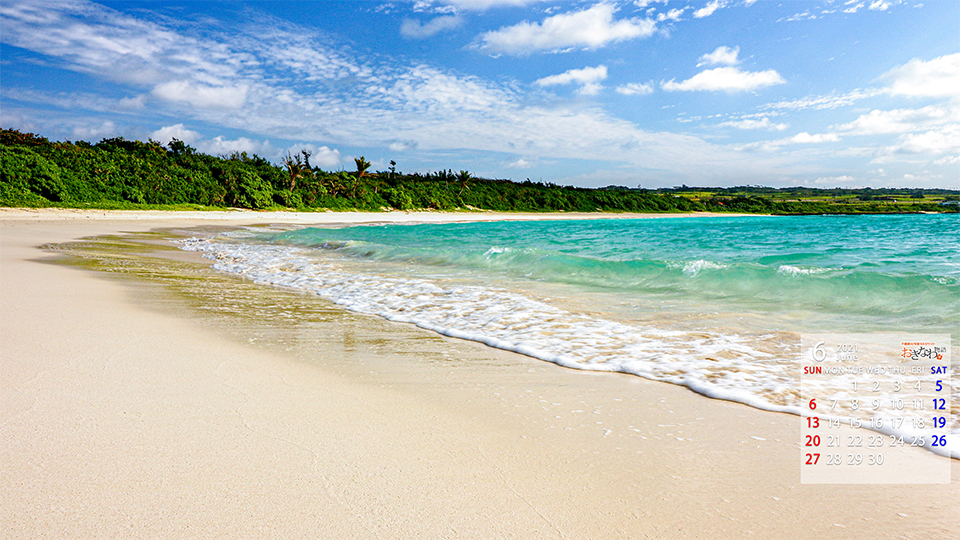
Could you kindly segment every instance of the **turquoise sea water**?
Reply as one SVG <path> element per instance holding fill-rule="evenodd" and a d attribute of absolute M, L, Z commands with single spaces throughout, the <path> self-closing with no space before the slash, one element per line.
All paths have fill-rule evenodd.
<path fill-rule="evenodd" d="M 185 248 L 203 251 L 218 260 L 216 267 L 264 282 L 309 290 L 353 310 L 414 324 L 451 336 L 474 340 L 578 369 L 624 372 L 685 386 L 703 394 L 774 410 L 800 413 L 800 391 L 795 369 L 801 332 L 889 332 L 909 334 L 950 334 L 954 344 L 960 343 L 960 219 L 955 215 L 905 215 L 901 216 L 707 217 L 359 226 L 263 232 L 243 231 L 212 239 L 187 241 Z M 953 407 L 960 405 L 960 389 L 953 385 Z M 955 409 L 953 430 L 960 433 Z"/>
<path fill-rule="evenodd" d="M 556 282 L 626 295 L 702 303 L 761 312 L 808 311 L 831 321 L 831 329 L 838 318 L 849 318 L 854 330 L 863 330 L 862 325 L 880 329 L 893 324 L 905 330 L 956 332 L 960 313 L 960 221 L 953 215 L 754 217 L 569 221 L 367 226 L 335 230 L 307 229 L 275 235 L 272 241 L 329 250 L 358 259 L 396 262 L 444 271 L 456 269 L 479 276 Z M 805 323 L 814 328 L 826 326 L 813 319 Z"/>

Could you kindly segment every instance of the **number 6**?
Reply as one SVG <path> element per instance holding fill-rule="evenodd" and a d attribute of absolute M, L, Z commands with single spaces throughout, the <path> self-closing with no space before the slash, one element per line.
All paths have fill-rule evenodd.
<path fill-rule="evenodd" d="M 821 347 L 826 343 L 822 341 L 817 343 L 814 347 L 812 351 L 812 356 L 815 361 L 819 362 L 823 361 L 826 357 L 826 351 Z"/>

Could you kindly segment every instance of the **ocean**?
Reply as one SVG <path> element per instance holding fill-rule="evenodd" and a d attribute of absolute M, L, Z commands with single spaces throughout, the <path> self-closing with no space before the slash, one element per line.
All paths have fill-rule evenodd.
<path fill-rule="evenodd" d="M 579 370 L 618 372 L 684 386 L 706 396 L 740 402 L 764 410 L 805 414 L 798 367 L 802 334 L 887 333 L 906 340 L 918 335 L 947 334 L 952 339 L 951 356 L 960 342 L 960 221 L 955 214 L 878 216 L 750 216 L 367 225 L 344 227 L 283 229 L 246 228 L 211 237 L 185 239 L 180 246 L 214 259 L 216 269 L 244 276 L 257 282 L 312 292 L 347 309 L 417 326 L 456 338 L 473 340 Z M 955 362 L 949 388 L 949 445 L 930 450 L 960 458 L 960 389 Z M 817 390 L 839 398 L 850 397 L 842 381 Z"/>

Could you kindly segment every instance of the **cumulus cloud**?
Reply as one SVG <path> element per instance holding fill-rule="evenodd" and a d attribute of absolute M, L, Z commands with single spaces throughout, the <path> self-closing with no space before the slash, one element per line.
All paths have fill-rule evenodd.
<path fill-rule="evenodd" d="M 843 13 L 851 14 L 857 12 L 858 10 L 863 8 L 866 4 L 859 2 L 846 9 L 843 10 Z M 850 4 L 854 2 L 847 2 L 846 6 Z"/>
<path fill-rule="evenodd" d="M 902 95 L 918 97 L 943 97 L 960 99 L 960 53 L 949 54 L 927 61 L 914 58 L 902 66 L 892 69 L 881 76 L 880 80 L 891 81 L 887 91 L 894 95 Z"/>
<path fill-rule="evenodd" d="M 786 82 L 775 70 L 768 70 L 757 72 L 747 72 L 735 67 L 723 67 L 703 71 L 687 80 L 678 83 L 673 80 L 662 83 L 662 89 L 669 91 L 718 91 L 735 92 L 753 90 L 774 85 L 782 84 Z"/>
<path fill-rule="evenodd" d="M 713 0 L 702 8 L 694 11 L 693 16 L 696 18 L 703 18 L 707 17 L 711 15 L 717 10 L 726 6 L 726 2 L 722 0 Z"/>
<path fill-rule="evenodd" d="M 273 157 L 278 151 L 267 141 L 259 141 L 244 137 L 231 140 L 221 135 L 210 139 L 204 138 L 202 134 L 197 131 L 186 128 L 183 123 L 163 127 L 150 133 L 149 138 L 167 146 L 174 138 L 194 147 L 200 152 L 212 155 L 228 155 L 238 152 L 243 152 Z"/>
<path fill-rule="evenodd" d="M 269 155 L 275 152 L 274 148 L 268 142 L 258 141 L 244 137 L 233 140 L 229 140 L 222 136 L 217 136 L 212 139 L 199 141 L 194 144 L 200 152 L 212 155 L 227 155 L 245 152 L 249 154 Z"/>
<path fill-rule="evenodd" d="M 508 168 L 517 169 L 526 169 L 531 167 L 532 163 L 529 161 L 521 158 L 506 165 Z"/>
<path fill-rule="evenodd" d="M 339 150 L 330 148 L 326 146 L 319 146 L 312 144 L 303 143 L 290 146 L 285 150 L 284 154 L 295 154 L 303 150 L 310 152 L 310 158 L 311 165 L 329 169 L 338 166 L 342 163 L 341 154 Z"/>
<path fill-rule="evenodd" d="M 698 61 L 697 68 L 706 65 L 724 65 L 731 66 L 739 63 L 738 57 L 739 51 L 739 46 L 732 49 L 726 46 L 720 46 L 712 52 L 701 56 Z"/>
<path fill-rule="evenodd" d="M 657 22 L 672 21 L 680 21 L 683 14 L 688 7 L 672 9 L 665 13 L 661 13 L 657 15 Z"/>
<path fill-rule="evenodd" d="M 786 140 L 786 144 L 811 144 L 827 142 L 834 142 L 839 141 L 839 136 L 834 133 L 814 134 L 810 134 L 806 132 L 802 132 Z"/>
<path fill-rule="evenodd" d="M 534 82 L 540 86 L 564 85 L 574 83 L 581 85 L 580 93 L 587 95 L 594 95 L 600 91 L 603 87 L 598 83 L 607 78 L 607 68 L 603 65 L 593 67 L 587 67 L 580 69 L 572 69 L 560 74 L 549 76 L 537 80 Z"/>
<path fill-rule="evenodd" d="M 163 127 L 149 134 L 149 138 L 153 140 L 157 141 L 166 146 L 174 139 L 179 140 L 187 144 L 192 144 L 201 139 L 202 135 L 199 132 L 187 129 L 182 122 L 177 124 Z"/>
<path fill-rule="evenodd" d="M 656 28 L 656 23 L 648 19 L 614 19 L 615 6 L 601 3 L 584 10 L 551 16 L 538 23 L 525 22 L 512 26 L 485 33 L 480 36 L 481 48 L 492 52 L 516 55 L 523 55 L 538 51 L 563 49 L 570 47 L 600 48 L 612 42 L 651 36 Z"/>
<path fill-rule="evenodd" d="M 645 95 L 653 93 L 654 89 L 652 85 L 643 83 L 630 83 L 618 86 L 614 89 L 619 93 L 625 95 Z"/>
<path fill-rule="evenodd" d="M 946 156 L 933 162 L 937 165 L 956 164 L 960 164 L 960 154 L 955 156 Z"/>
<path fill-rule="evenodd" d="M 889 153 L 898 154 L 939 154 L 960 152 L 960 125 L 949 125 L 942 128 L 921 133 L 911 133 L 903 135 L 896 144 L 886 149 Z"/>
<path fill-rule="evenodd" d="M 416 39 L 422 39 L 430 37 L 440 32 L 454 29 L 461 25 L 463 20 L 459 15 L 446 15 L 437 17 L 425 23 L 422 23 L 413 19 L 405 18 L 401 24 L 400 31 L 401 35 L 407 38 Z"/>

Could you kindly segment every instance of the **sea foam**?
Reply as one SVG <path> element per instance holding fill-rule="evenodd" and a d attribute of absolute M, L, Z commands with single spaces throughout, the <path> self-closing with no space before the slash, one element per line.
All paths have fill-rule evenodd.
<path fill-rule="evenodd" d="M 705 396 L 738 402 L 766 410 L 803 414 L 795 355 L 777 347 L 763 346 L 759 337 L 709 331 L 669 330 L 647 325 L 629 324 L 571 312 L 513 291 L 474 285 L 448 285 L 442 281 L 385 275 L 348 269 L 311 248 L 220 237 L 213 239 L 193 238 L 181 241 L 182 249 L 201 252 L 215 262 L 213 268 L 239 275 L 256 282 L 308 291 L 355 312 L 377 315 L 392 321 L 408 323 L 455 338 L 467 339 L 575 369 L 627 373 L 653 380 L 681 385 Z M 684 273 L 718 269 L 724 266 L 700 259 L 684 269 Z M 956 436 L 949 446 L 937 452 L 960 457 Z M 845 396 L 843 388 L 822 388 L 821 395 Z M 335 250 L 352 243 L 329 243 L 316 247 Z M 486 255 L 491 257 L 510 250 L 492 247 Z"/>

